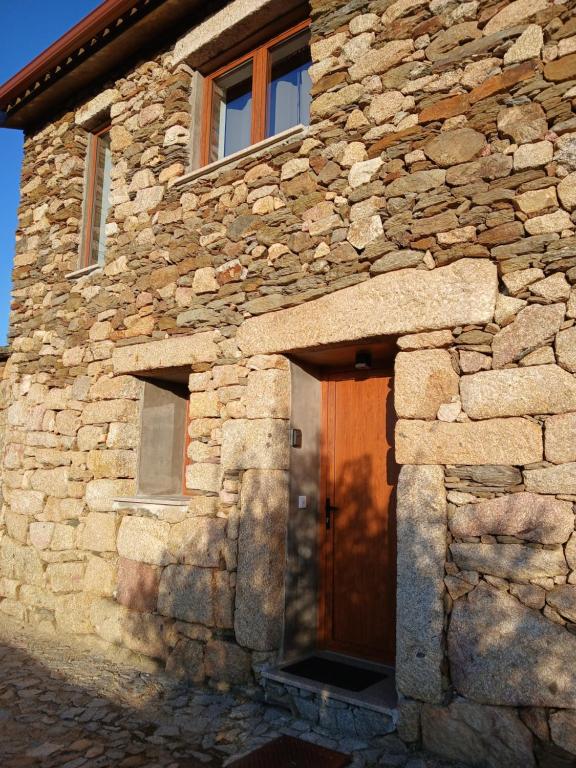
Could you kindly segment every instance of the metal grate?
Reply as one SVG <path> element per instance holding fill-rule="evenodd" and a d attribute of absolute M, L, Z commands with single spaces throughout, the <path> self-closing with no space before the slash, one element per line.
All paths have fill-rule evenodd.
<path fill-rule="evenodd" d="M 324 748 L 314 744 L 287 736 L 282 736 L 270 742 L 257 750 L 230 764 L 228 768 L 344 768 L 350 764 L 351 758 L 347 755 Z"/>

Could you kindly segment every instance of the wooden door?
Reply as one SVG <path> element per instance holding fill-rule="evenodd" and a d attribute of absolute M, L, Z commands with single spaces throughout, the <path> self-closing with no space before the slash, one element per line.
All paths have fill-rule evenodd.
<path fill-rule="evenodd" d="M 324 382 L 322 495 L 320 513 L 320 644 L 327 649 L 393 665 L 395 653 L 395 599 L 396 547 L 394 502 L 397 471 L 393 456 L 393 435 L 394 417 L 391 374 L 383 372 L 353 373 L 333 374 Z"/>

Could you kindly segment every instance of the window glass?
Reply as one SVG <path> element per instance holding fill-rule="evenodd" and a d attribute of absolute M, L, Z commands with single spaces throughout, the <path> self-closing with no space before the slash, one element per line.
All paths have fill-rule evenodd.
<path fill-rule="evenodd" d="M 269 88 L 267 138 L 299 124 L 308 124 L 311 98 L 311 80 L 307 70 L 311 63 L 309 45 L 309 30 L 305 30 L 270 50 L 270 60 L 271 72 Z"/>
<path fill-rule="evenodd" d="M 184 466 L 184 452 L 188 399 L 189 394 L 186 386 L 159 380 L 153 381 L 149 380 L 145 383 L 143 404 L 141 414 L 141 430 L 138 481 L 138 493 L 144 495 L 182 495 Z"/>
<path fill-rule="evenodd" d="M 213 94 L 212 129 L 210 139 L 210 161 L 220 159 L 251 145 L 252 106 L 252 61 L 250 60 L 214 81 Z"/>
<path fill-rule="evenodd" d="M 207 76 L 205 81 L 202 138 L 200 152 L 202 164 L 220 160 L 300 124 L 309 124 L 311 97 L 311 80 L 308 72 L 311 62 L 309 21 L 304 21 L 263 44 L 241 58 Z"/>
<path fill-rule="evenodd" d="M 96 155 L 94 168 L 93 191 L 93 207 L 91 217 L 91 225 L 92 229 L 88 257 L 88 265 L 101 263 L 104 259 L 106 236 L 106 224 L 109 208 L 109 204 L 111 173 L 111 161 L 110 138 L 109 131 L 96 136 L 94 151 Z"/>

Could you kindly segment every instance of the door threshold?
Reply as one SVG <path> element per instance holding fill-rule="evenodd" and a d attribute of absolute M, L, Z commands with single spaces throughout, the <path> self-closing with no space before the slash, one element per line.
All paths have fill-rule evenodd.
<path fill-rule="evenodd" d="M 394 668 L 371 661 L 360 659 L 329 651 L 317 651 L 283 662 L 276 667 L 262 671 L 262 677 L 268 680 L 315 694 L 324 700 L 340 701 L 347 704 L 393 716 L 396 712 L 397 704 L 397 697 Z M 382 675 L 384 678 L 360 691 L 351 691 L 326 682 L 321 682 L 290 672 L 286 668 L 314 658 L 318 658 L 368 671 L 375 672 Z"/>

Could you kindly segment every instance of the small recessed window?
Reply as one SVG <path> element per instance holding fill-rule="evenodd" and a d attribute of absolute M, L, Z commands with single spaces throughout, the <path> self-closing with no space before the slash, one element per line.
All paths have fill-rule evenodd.
<path fill-rule="evenodd" d="M 111 169 L 110 128 L 106 127 L 91 134 L 89 138 L 83 227 L 81 253 L 81 267 L 88 267 L 103 263 L 104 259 L 106 238 L 106 224 L 109 208 Z"/>
<path fill-rule="evenodd" d="M 309 22 L 303 22 L 208 76 L 205 81 L 203 138 L 202 145 L 202 163 L 206 164 L 219 160 L 300 124 L 308 125 L 311 99 L 311 82 L 308 70 L 311 63 L 309 41 Z"/>
<path fill-rule="evenodd" d="M 145 383 L 141 415 L 141 426 L 138 483 L 138 491 L 139 495 L 160 496 L 181 496 L 183 492 L 185 465 L 185 440 L 189 391 L 185 385 L 163 380 L 149 380 Z"/>

